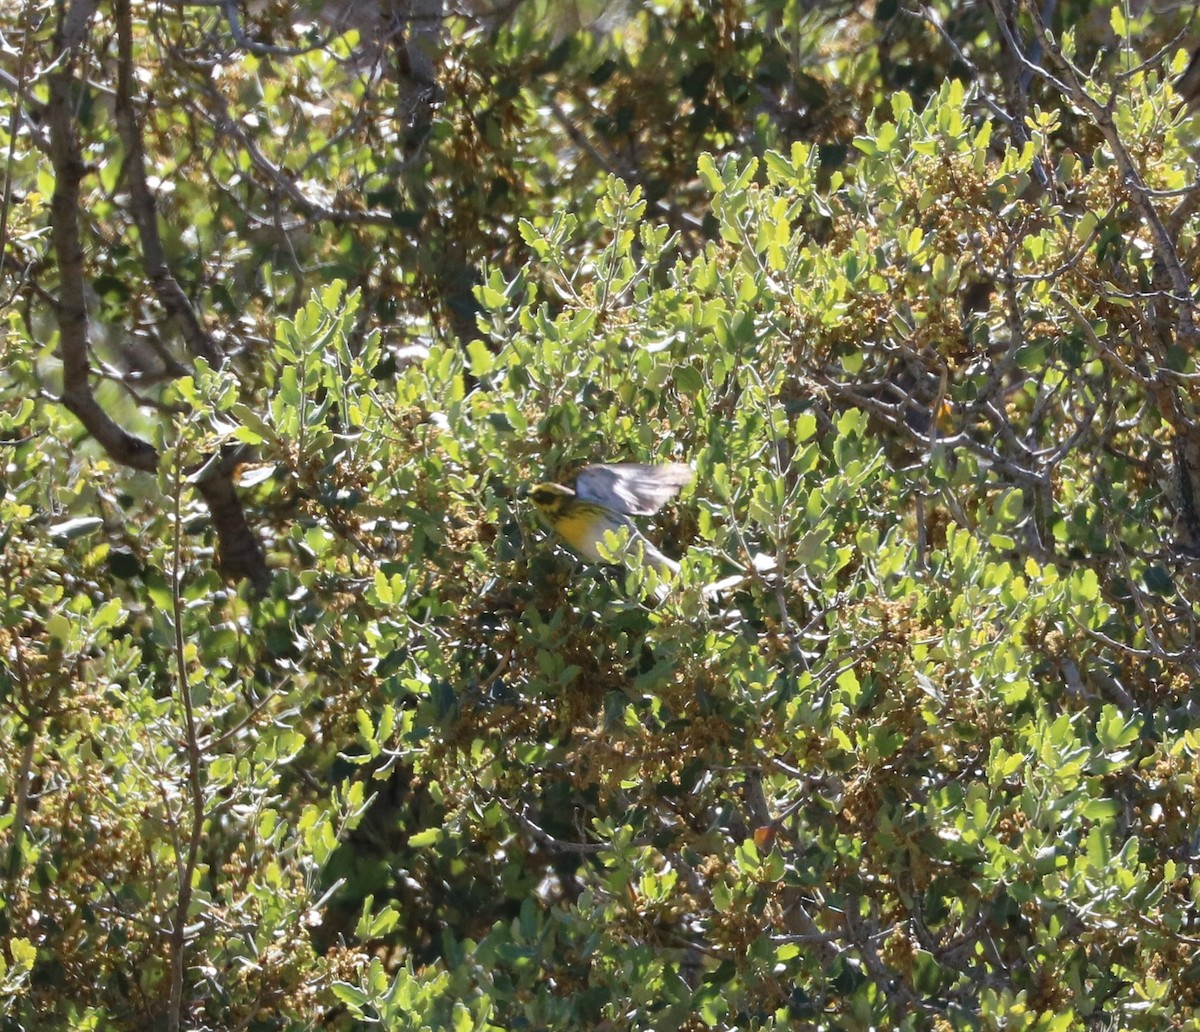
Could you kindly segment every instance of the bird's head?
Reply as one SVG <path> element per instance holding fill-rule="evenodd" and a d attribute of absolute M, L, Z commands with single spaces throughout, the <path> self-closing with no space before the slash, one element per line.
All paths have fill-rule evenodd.
<path fill-rule="evenodd" d="M 543 514 L 551 516 L 561 511 L 569 501 L 575 497 L 575 491 L 556 483 L 547 482 L 538 484 L 530 490 L 528 496 L 532 504 Z"/>

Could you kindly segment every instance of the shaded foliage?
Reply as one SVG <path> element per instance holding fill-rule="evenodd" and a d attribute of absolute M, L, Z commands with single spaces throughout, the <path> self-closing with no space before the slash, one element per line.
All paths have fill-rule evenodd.
<path fill-rule="evenodd" d="M 1191 1028 L 1196 1004 L 1195 550 L 1200 546 L 1200 446 L 1195 397 L 1196 190 L 1182 13 L 1140 20 L 1089 5 L 683 3 L 655 5 L 393 3 L 372 8 L 90 6 L 79 1 L 0 15 L 16 61 L 6 69 L 0 471 L 0 844 L 5 858 L 0 985 L 7 1027 L 904 1028 Z M 697 480 L 649 531 L 684 568 L 664 599 L 647 570 L 584 565 L 542 535 L 519 488 L 599 460 L 690 461 Z"/>

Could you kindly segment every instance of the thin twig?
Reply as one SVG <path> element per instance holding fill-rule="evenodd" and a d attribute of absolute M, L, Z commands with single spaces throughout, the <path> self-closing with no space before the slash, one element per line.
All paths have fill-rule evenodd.
<path fill-rule="evenodd" d="M 185 1006 L 184 989 L 188 918 L 192 897 L 192 884 L 204 829 L 204 797 L 201 771 L 203 756 L 199 742 L 187 673 L 188 667 L 183 630 L 184 608 L 181 590 L 182 576 L 182 523 L 181 500 L 184 482 L 184 473 L 180 456 L 175 454 L 172 499 L 173 506 L 172 601 L 177 689 L 184 716 L 184 744 L 187 766 L 186 778 L 191 806 L 191 823 L 186 854 L 181 862 L 177 856 L 178 892 L 171 938 L 170 1012 L 168 1020 L 170 1032 L 178 1032 L 183 1026 Z"/>

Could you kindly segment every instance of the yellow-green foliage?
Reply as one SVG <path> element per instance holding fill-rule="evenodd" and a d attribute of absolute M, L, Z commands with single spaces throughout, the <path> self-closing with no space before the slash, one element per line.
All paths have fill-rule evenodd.
<path fill-rule="evenodd" d="M 1122 88 L 1109 123 L 1047 91 L 1015 128 L 994 115 L 996 25 L 949 24 L 983 69 L 970 85 L 925 22 L 848 14 L 829 24 L 765 3 L 637 5 L 602 32 L 531 1 L 509 18 L 448 24 L 430 138 L 406 149 L 402 83 L 367 73 L 354 35 L 299 54 L 317 31 L 266 11 L 243 26 L 277 51 L 229 51 L 214 7 L 200 39 L 168 15 L 137 11 L 137 62 L 158 93 L 143 128 L 156 161 L 168 260 L 230 355 L 149 380 L 121 375 L 124 343 L 152 331 L 177 344 L 141 267 L 102 89 L 77 115 L 95 176 L 84 180 L 95 394 L 108 413 L 158 447 L 157 477 L 119 469 L 58 402 L 61 354 L 40 245 L 54 179 L 34 159 L 36 119 L 15 140 L 5 288 L 23 303 L 6 313 L 0 386 L 0 923 L 0 999 L 12 1028 L 412 1028 L 1032 1029 L 1196 1027 L 1195 565 L 1161 485 L 1195 411 L 1193 342 L 1163 254 L 1191 281 L 1199 256 L 1180 193 L 1193 181 L 1194 122 L 1154 67 L 1117 79 L 1084 32 L 1070 54 Z M 585 565 L 541 529 L 520 489 L 594 461 L 689 461 L 696 479 L 646 530 L 684 569 L 664 599 L 644 569 Z M 194 488 L 215 455 L 244 447 L 238 492 L 273 574 L 266 594 L 221 580 L 211 517 Z M 1104 28 L 1149 57 L 1164 30 L 1117 19 Z M 53 48 L 31 21 L 20 38 L 33 69 Z M 96 25 L 91 83 L 111 74 Z M 1174 235 L 1165 249 L 1144 201 Z"/>

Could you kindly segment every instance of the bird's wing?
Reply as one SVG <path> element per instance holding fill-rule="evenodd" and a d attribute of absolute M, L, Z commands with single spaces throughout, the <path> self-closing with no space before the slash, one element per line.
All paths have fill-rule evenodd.
<path fill-rule="evenodd" d="M 594 502 L 620 513 L 631 515 L 648 515 L 656 512 L 693 479 L 693 473 L 689 466 L 680 463 L 652 464 L 604 464 L 588 466 L 581 470 L 575 481 L 575 492 L 580 499 Z"/>

